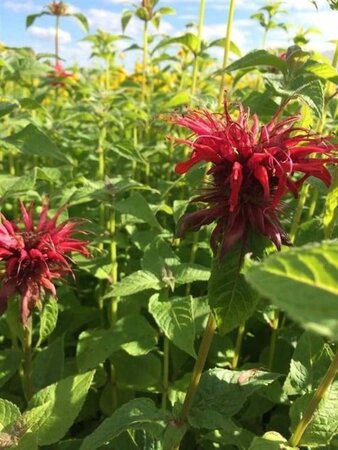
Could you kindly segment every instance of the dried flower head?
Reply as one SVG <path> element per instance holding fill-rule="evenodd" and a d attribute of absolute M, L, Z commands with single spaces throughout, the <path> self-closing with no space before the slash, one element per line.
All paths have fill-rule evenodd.
<path fill-rule="evenodd" d="M 66 15 L 68 11 L 68 5 L 61 1 L 56 1 L 54 0 L 52 3 L 48 4 L 48 8 L 50 12 L 52 15 L 61 16 Z"/>
<path fill-rule="evenodd" d="M 176 164 L 176 173 L 181 174 L 186 173 L 190 168 L 201 161 L 211 163 L 208 173 L 211 177 L 210 184 L 201 195 L 193 199 L 194 202 L 203 202 L 207 204 L 205 208 L 195 212 L 186 214 L 180 220 L 178 226 L 178 234 L 182 235 L 186 230 L 197 231 L 204 225 L 216 223 L 211 238 L 211 244 L 214 252 L 219 251 L 222 256 L 238 241 L 246 238 L 248 231 L 253 230 L 267 237 L 280 249 L 282 244 L 291 245 L 288 236 L 281 226 L 279 218 L 281 210 L 281 199 L 289 191 L 296 197 L 303 183 L 308 177 L 313 176 L 321 180 L 329 187 L 331 178 L 325 164 L 338 162 L 332 155 L 336 147 L 330 143 L 330 138 L 319 136 L 305 129 L 294 126 L 300 116 L 292 116 L 282 120 L 277 119 L 283 108 L 265 125 L 260 125 L 257 115 L 251 115 L 240 104 L 237 119 L 231 118 L 226 102 L 224 114 L 214 114 L 207 111 L 191 110 L 183 116 L 174 114 L 169 118 L 170 122 L 189 129 L 193 132 L 194 137 L 190 139 L 177 139 L 175 140 L 193 149 L 189 160 Z"/>
<path fill-rule="evenodd" d="M 64 208 L 60 208 L 52 218 L 48 219 L 48 204 L 44 202 L 38 223 L 34 225 L 33 216 L 33 203 L 28 210 L 20 201 L 22 225 L 9 221 L 3 215 L 0 225 L 0 260 L 4 266 L 0 291 L 0 315 L 6 310 L 9 298 L 15 294 L 19 294 L 21 298 L 21 320 L 25 325 L 33 309 L 41 303 L 45 290 L 49 291 L 55 298 L 56 289 L 53 283 L 54 279 L 58 279 L 65 275 L 73 273 L 69 262 L 71 252 L 80 253 L 87 257 L 90 255 L 87 248 L 88 242 L 73 238 L 73 234 L 78 231 L 78 221 L 67 220 L 57 225 L 58 219 Z"/>

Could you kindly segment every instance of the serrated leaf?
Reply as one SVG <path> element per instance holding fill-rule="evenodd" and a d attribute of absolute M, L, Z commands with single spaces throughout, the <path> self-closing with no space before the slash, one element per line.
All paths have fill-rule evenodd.
<path fill-rule="evenodd" d="M 149 301 L 149 312 L 151 313 L 160 329 L 161 329 L 169 340 L 179 348 L 195 358 L 196 356 L 194 347 L 195 333 L 195 326 L 193 312 L 193 301 L 191 296 L 183 297 L 164 298 L 158 294 L 154 294 Z"/>
<path fill-rule="evenodd" d="M 9 401 L 4 399 L 0 399 L 0 431 L 4 430 L 9 425 L 18 419 L 21 415 L 21 413 L 18 407 L 14 404 Z"/>
<path fill-rule="evenodd" d="M 209 304 L 215 316 L 219 331 L 224 334 L 234 329 L 246 321 L 253 314 L 257 301 L 257 296 L 245 279 L 243 274 L 240 273 L 242 263 L 241 248 L 237 247 L 226 254 L 223 260 L 214 259 L 210 276 L 208 292 Z"/>
<path fill-rule="evenodd" d="M 130 21 L 133 15 L 132 11 L 128 11 L 128 10 L 122 13 L 121 19 L 121 23 L 122 31 L 124 32 Z"/>
<path fill-rule="evenodd" d="M 272 303 L 284 310 L 296 321 L 300 323 L 304 328 L 332 339 L 338 340 L 338 243 L 334 241 L 327 241 L 320 244 L 312 244 L 282 253 L 270 256 L 263 262 L 250 268 L 246 274 L 249 281 L 264 297 L 270 299 Z"/>
<path fill-rule="evenodd" d="M 0 388 L 17 372 L 19 368 L 21 363 L 22 355 L 20 351 L 13 349 L 6 349 L 1 351 L 0 358 Z"/>
<path fill-rule="evenodd" d="M 315 75 L 320 78 L 327 79 L 337 84 L 338 84 L 338 72 L 336 68 L 329 64 L 312 60 L 309 60 L 305 65 L 305 70 Z"/>
<path fill-rule="evenodd" d="M 0 98 L 0 117 L 1 117 L 8 114 L 18 107 L 19 107 L 19 104 L 12 101 L 7 100 L 3 98 Z"/>
<path fill-rule="evenodd" d="M 338 431 L 338 410 L 337 406 L 338 402 L 338 379 L 332 383 L 332 384 L 322 400 L 320 402 L 312 417 L 311 421 L 307 427 L 299 443 L 302 446 L 308 446 L 312 448 L 328 445 L 331 440 Z M 306 408 L 309 402 L 313 396 L 313 392 L 297 399 L 293 404 L 290 410 L 291 425 L 293 431 L 303 415 Z"/>
<path fill-rule="evenodd" d="M 75 18 L 79 21 L 83 28 L 88 34 L 89 31 L 89 24 L 87 19 L 86 16 L 81 13 L 73 13 L 69 15 Z"/>
<path fill-rule="evenodd" d="M 256 369 L 244 371 L 235 371 L 224 369 L 212 369 L 202 375 L 201 381 L 192 406 L 191 412 L 188 418 L 189 422 L 193 427 L 213 429 L 222 428 L 224 424 L 224 421 L 234 416 L 242 407 L 249 396 L 260 389 L 270 384 L 277 379 L 280 375 L 262 371 Z"/>
<path fill-rule="evenodd" d="M 157 220 L 148 203 L 145 199 L 141 194 L 137 192 L 133 192 L 127 199 L 120 201 L 115 204 L 115 207 L 119 212 L 133 216 L 147 223 L 157 229 L 161 229 L 161 227 Z"/>
<path fill-rule="evenodd" d="M 130 401 L 115 411 L 113 415 L 102 422 L 94 432 L 85 438 L 79 450 L 95 450 L 105 443 L 110 441 L 124 431 L 141 429 L 146 430 L 152 435 L 156 437 L 160 437 L 164 431 L 166 425 L 165 422 L 169 416 L 165 411 L 157 409 L 153 402 L 149 399 L 143 398 L 139 398 Z"/>
<path fill-rule="evenodd" d="M 32 382 L 35 392 L 47 386 L 60 380 L 62 377 L 64 365 L 64 336 L 62 336 L 52 342 L 45 348 L 35 355 L 32 364 Z"/>
<path fill-rule="evenodd" d="M 29 404 L 29 410 L 38 407 L 43 407 L 47 403 L 46 411 L 36 430 L 39 445 L 49 445 L 59 441 L 64 436 L 71 426 L 78 415 L 81 409 L 86 397 L 94 375 L 94 370 L 86 373 L 68 377 L 58 382 L 43 389 L 33 396 Z"/>
<path fill-rule="evenodd" d="M 127 296 L 146 290 L 150 289 L 157 290 L 161 289 L 161 282 L 152 272 L 139 270 L 127 276 L 114 286 L 112 290 L 112 296 Z"/>
<path fill-rule="evenodd" d="M 191 94 L 186 91 L 182 91 L 184 92 L 179 92 L 174 95 L 163 105 L 163 109 L 166 110 L 173 108 L 175 108 L 182 105 L 186 105 L 190 103 L 191 98 Z"/>
<path fill-rule="evenodd" d="M 175 283 L 180 284 L 186 284 L 191 283 L 197 281 L 208 281 L 210 277 L 210 269 L 200 265 L 191 263 L 184 263 L 173 267 L 172 269 L 173 275 L 175 279 Z"/>
<path fill-rule="evenodd" d="M 146 319 L 141 316 L 129 315 L 119 320 L 112 329 L 106 330 L 91 330 L 83 332 L 79 338 L 77 349 L 77 360 L 78 366 L 81 371 L 96 367 L 107 359 L 111 355 L 122 348 L 129 353 L 133 355 L 139 355 L 148 353 L 156 344 L 157 338 L 156 332 L 150 325 Z"/>
<path fill-rule="evenodd" d="M 248 450 L 298 450 L 294 447 L 290 447 L 287 442 L 285 438 L 277 432 L 273 431 L 266 432 L 262 437 L 255 437 Z"/>
<path fill-rule="evenodd" d="M 69 159 L 62 153 L 59 150 L 56 145 L 52 142 L 48 136 L 33 124 L 28 124 L 24 129 L 17 133 L 8 137 L 4 140 L 15 146 L 24 153 L 32 155 L 36 155 L 48 158 L 48 161 L 51 158 L 60 161 L 69 163 Z"/>
<path fill-rule="evenodd" d="M 325 100 L 324 93 L 323 85 L 319 80 L 315 80 L 305 85 L 301 88 L 297 89 L 298 94 L 308 105 L 311 109 L 315 111 L 318 117 L 322 117 L 323 113 Z"/>
<path fill-rule="evenodd" d="M 286 62 L 277 56 L 271 54 L 265 50 L 255 50 L 250 52 L 241 58 L 232 63 L 223 70 L 226 72 L 230 72 L 236 70 L 242 69 L 255 68 L 258 66 L 266 66 L 275 67 L 285 73 L 287 67 Z M 220 73 L 224 71 L 218 71 Z"/>
<path fill-rule="evenodd" d="M 310 392 L 316 388 L 323 377 L 331 362 L 330 353 L 328 346 L 321 337 L 308 332 L 304 332 L 298 342 L 290 363 L 290 370 L 284 385 L 284 390 L 287 395 L 298 395 Z"/>
<path fill-rule="evenodd" d="M 39 339 L 37 345 L 38 346 L 52 333 L 55 328 L 57 322 L 58 314 L 58 305 L 56 300 L 50 297 L 49 301 L 44 304 L 43 310 L 40 316 Z"/>

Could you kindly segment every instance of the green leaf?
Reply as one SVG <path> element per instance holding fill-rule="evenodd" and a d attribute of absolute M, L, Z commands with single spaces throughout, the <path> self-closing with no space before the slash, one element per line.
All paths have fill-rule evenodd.
<path fill-rule="evenodd" d="M 157 338 L 155 330 L 152 328 L 146 319 L 139 315 L 129 315 L 119 320 L 112 329 L 106 330 L 91 330 L 81 333 L 78 343 L 77 350 L 77 363 L 80 371 L 84 371 L 90 368 L 96 367 L 107 359 L 111 355 L 122 348 L 129 353 L 133 355 L 139 355 L 148 353 L 156 344 Z"/>
<path fill-rule="evenodd" d="M 49 138 L 49 137 L 33 124 L 28 124 L 24 129 L 17 133 L 6 138 L 5 141 L 15 146 L 24 153 L 31 155 L 36 155 L 48 158 L 47 161 L 51 158 L 60 161 L 69 163 L 69 159 L 64 154 L 59 151 L 57 147 Z"/>
<path fill-rule="evenodd" d="M 315 80 L 306 84 L 301 88 L 297 89 L 297 93 L 308 105 L 311 109 L 315 111 L 318 117 L 322 117 L 324 109 L 324 101 L 325 103 L 324 91 L 322 83 L 318 80 Z"/>
<path fill-rule="evenodd" d="M 81 409 L 86 397 L 94 375 L 94 370 L 86 373 L 68 377 L 58 382 L 43 389 L 33 396 L 29 404 L 29 410 L 40 406 L 43 407 L 48 404 L 47 410 L 39 424 L 36 430 L 38 437 L 38 445 L 49 445 L 59 441 L 64 436 L 71 426 L 78 415 Z"/>
<path fill-rule="evenodd" d="M 255 265 L 249 269 L 246 275 L 250 283 L 265 297 L 277 306 L 286 311 L 292 319 L 300 323 L 304 328 L 332 339 L 338 340 L 338 243 L 334 241 L 327 241 L 320 244 L 312 244 L 274 255 L 269 256 L 263 263 Z"/>
<path fill-rule="evenodd" d="M 286 62 L 277 56 L 271 54 L 265 50 L 255 50 L 250 52 L 241 58 L 237 60 L 228 66 L 223 70 L 226 72 L 230 72 L 235 70 L 253 68 L 257 68 L 257 66 L 267 66 L 274 67 L 278 69 L 283 72 L 285 72 L 287 67 Z M 222 73 L 224 71 L 218 71 L 218 73 Z"/>
<path fill-rule="evenodd" d="M 120 201 L 115 204 L 115 207 L 119 212 L 133 216 L 142 221 L 147 223 L 153 227 L 161 230 L 161 227 L 157 220 L 148 203 L 145 199 L 139 192 L 134 192 L 125 200 Z"/>
<path fill-rule="evenodd" d="M 331 351 L 329 347 L 320 336 L 315 335 L 309 332 L 304 332 L 298 342 L 290 363 L 290 370 L 284 385 L 284 390 L 287 395 L 297 395 L 309 392 L 317 388 L 321 380 L 325 374 L 331 362 L 331 358 L 330 357 Z"/>
<path fill-rule="evenodd" d="M 215 315 L 219 331 L 224 334 L 232 330 L 242 324 L 251 316 L 255 309 L 257 301 L 257 297 L 254 292 L 246 281 L 243 274 L 240 273 L 242 262 L 242 253 L 241 249 L 237 247 L 226 254 L 222 262 L 215 258 L 213 262 L 208 290 L 210 306 Z"/>
<path fill-rule="evenodd" d="M 127 296 L 146 290 L 150 289 L 157 290 L 161 289 L 162 285 L 160 280 L 152 273 L 148 271 L 139 270 L 124 278 L 112 288 L 112 296 Z"/>
<path fill-rule="evenodd" d="M 201 381 L 194 400 L 191 412 L 188 418 L 189 422 L 193 427 L 213 429 L 223 428 L 225 421 L 235 415 L 242 407 L 250 395 L 275 381 L 280 375 L 254 369 L 242 371 L 235 371 L 224 369 L 212 369 L 202 375 Z"/>
<path fill-rule="evenodd" d="M 148 11 L 147 8 L 144 7 L 140 7 L 136 9 L 135 14 L 140 20 L 144 21 L 148 21 L 150 20 L 150 16 Z"/>
<path fill-rule="evenodd" d="M 38 339 L 37 347 L 52 333 L 55 328 L 57 322 L 58 314 L 58 304 L 56 300 L 52 298 L 49 298 L 49 301 L 44 304 L 43 310 L 40 316 L 39 341 Z"/>
<path fill-rule="evenodd" d="M 254 437 L 253 433 L 235 424 L 235 422 L 230 419 L 225 419 L 222 425 L 222 428 L 217 429 L 217 435 L 214 433 L 210 433 L 206 435 L 207 440 L 210 435 L 210 440 L 226 446 L 235 446 L 240 450 L 247 450 L 249 447 Z"/>
<path fill-rule="evenodd" d="M 182 105 L 187 105 L 190 103 L 191 99 L 191 95 L 190 93 L 186 91 L 182 91 L 175 94 L 163 105 L 163 109 L 166 110 L 170 109 L 175 108 Z"/>
<path fill-rule="evenodd" d="M 4 399 L 0 399 L 0 431 L 4 430 L 7 427 L 19 418 L 21 415 L 19 408 L 14 404 L 9 401 Z"/>
<path fill-rule="evenodd" d="M 37 437 L 34 433 L 30 432 L 27 432 L 20 440 L 17 446 L 14 447 L 15 450 L 39 450 L 37 442 Z"/>
<path fill-rule="evenodd" d="M 143 391 L 158 392 L 162 389 L 161 382 L 162 366 L 160 358 L 153 353 L 149 353 L 145 355 L 135 356 L 128 355 L 127 353 L 121 351 L 113 354 L 111 358 L 112 363 L 116 372 L 116 377 L 118 389 L 131 389 L 135 391 Z"/>
<path fill-rule="evenodd" d="M 336 68 L 329 64 L 312 60 L 309 60 L 305 65 L 305 70 L 315 75 L 320 78 L 325 79 L 327 79 L 337 84 L 338 84 L 338 72 Z"/>
<path fill-rule="evenodd" d="M 176 14 L 176 10 L 174 8 L 168 7 L 161 7 L 156 11 L 162 15 L 174 15 Z"/>
<path fill-rule="evenodd" d="M 327 194 L 325 200 L 325 205 L 323 221 L 325 237 L 327 238 L 331 238 L 335 223 L 336 223 L 338 215 L 338 170 L 336 169 L 333 182 L 330 189 Z"/>
<path fill-rule="evenodd" d="M 124 32 L 128 25 L 133 15 L 132 11 L 127 10 L 122 13 L 121 20 L 122 31 Z"/>
<path fill-rule="evenodd" d="M 164 298 L 159 294 L 155 294 L 150 298 L 149 305 L 149 310 L 159 327 L 164 333 L 169 340 L 173 342 L 176 346 L 190 355 L 196 357 L 194 345 L 195 335 L 195 326 L 193 312 L 193 300 L 191 296 L 183 297 Z"/>
<path fill-rule="evenodd" d="M 37 14 L 28 15 L 26 18 L 26 28 L 28 28 L 34 23 L 37 18 L 42 16 L 45 15 L 52 15 L 49 12 L 45 11 L 42 12 Z"/>
<path fill-rule="evenodd" d="M 89 24 L 87 19 L 84 14 L 78 13 L 69 14 L 69 15 L 75 18 L 79 21 L 83 28 L 85 32 L 89 33 Z"/>
<path fill-rule="evenodd" d="M 36 391 L 60 380 L 62 376 L 64 364 L 64 336 L 62 336 L 49 344 L 45 349 L 36 354 L 32 364 L 32 380 L 34 391 Z"/>
<path fill-rule="evenodd" d="M 262 436 L 264 437 L 254 437 L 253 441 L 248 450 L 298 450 L 294 447 L 288 446 L 287 441 L 283 436 L 278 433 L 274 431 L 269 431 Z"/>
<path fill-rule="evenodd" d="M 331 440 L 338 431 L 338 410 L 337 406 L 338 394 L 338 380 L 334 381 L 317 408 L 314 413 L 311 420 L 302 437 L 299 444 L 302 446 L 317 447 L 328 445 Z M 314 394 L 313 392 L 297 399 L 293 404 L 290 410 L 291 424 L 291 428 L 293 431 L 303 415 L 306 408 Z"/>
<path fill-rule="evenodd" d="M 14 110 L 15 109 L 19 107 L 19 104 L 15 102 L 7 100 L 1 97 L 0 100 L 0 117 L 1 117 L 8 114 Z"/>
<path fill-rule="evenodd" d="M 5 349 L 1 350 L 0 359 L 0 388 L 17 372 L 19 368 L 21 363 L 22 355 L 20 351 L 13 349 Z"/>
<path fill-rule="evenodd" d="M 152 435 L 156 437 L 160 437 L 164 431 L 165 427 L 165 421 L 169 418 L 165 411 L 157 409 L 154 404 L 150 399 L 143 398 L 139 398 L 130 401 L 115 411 L 113 415 L 102 422 L 94 432 L 85 438 L 79 450 L 94 450 L 105 443 L 110 441 L 124 431 L 129 430 L 135 430 L 139 429 L 148 431 Z"/>
<path fill-rule="evenodd" d="M 175 283 L 180 284 L 186 284 L 191 283 L 197 281 L 208 281 L 210 277 L 210 269 L 200 265 L 191 263 L 184 263 L 173 267 L 172 270 L 175 281 Z"/>

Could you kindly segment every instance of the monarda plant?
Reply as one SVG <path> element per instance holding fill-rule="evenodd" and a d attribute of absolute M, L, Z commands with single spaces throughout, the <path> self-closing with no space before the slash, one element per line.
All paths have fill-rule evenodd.
<path fill-rule="evenodd" d="M 225 333 L 236 327 L 242 325 L 255 309 L 257 298 L 242 274 L 245 254 L 249 252 L 254 256 L 264 254 L 264 248 L 272 242 L 279 251 L 283 245 L 291 246 L 292 242 L 280 221 L 286 207 L 282 200 L 289 194 L 297 197 L 304 183 L 311 176 L 330 186 L 331 176 L 327 166 L 338 162 L 335 152 L 337 148 L 330 137 L 324 137 L 297 125 L 300 115 L 281 118 L 285 108 L 284 103 L 268 123 L 261 124 L 256 114 L 251 115 L 240 103 L 234 116 L 229 113 L 229 107 L 226 101 L 223 113 L 213 113 L 207 110 L 190 110 L 183 115 L 174 114 L 168 119 L 171 123 L 187 129 L 192 133 L 190 137 L 174 139 L 178 143 L 187 146 L 192 150 L 188 159 L 176 165 L 176 173 L 185 174 L 198 163 L 206 163 L 206 185 L 192 203 L 205 205 L 195 211 L 184 214 L 178 222 L 178 234 L 181 238 L 187 231 L 198 231 L 205 225 L 214 225 L 210 241 L 214 259 L 209 285 L 209 303 L 211 311 L 204 333 L 190 383 L 180 412 L 174 424 L 179 427 L 186 425 L 215 330 Z M 238 299 L 237 305 L 232 302 L 232 309 L 224 303 L 230 291 L 233 300 Z M 292 445 L 297 445 L 299 437 L 291 439 Z M 245 299 L 245 309 L 241 304 L 241 299 Z"/>

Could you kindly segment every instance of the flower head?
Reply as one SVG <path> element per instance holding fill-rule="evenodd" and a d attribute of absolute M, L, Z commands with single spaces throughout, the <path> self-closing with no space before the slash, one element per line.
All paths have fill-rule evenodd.
<path fill-rule="evenodd" d="M 189 159 L 176 165 L 176 173 L 181 174 L 186 173 L 190 168 L 201 161 L 211 163 L 208 173 L 211 177 L 211 182 L 204 192 L 192 201 L 207 203 L 206 207 L 196 212 L 185 214 L 180 220 L 178 226 L 178 234 L 182 235 L 186 230 L 197 231 L 204 225 L 216 223 L 211 238 L 211 244 L 214 252 L 219 250 L 222 256 L 238 241 L 245 238 L 251 229 L 267 237 L 280 249 L 282 244 L 291 245 L 288 236 L 280 224 L 281 199 L 288 191 L 296 196 L 307 177 L 313 176 L 321 180 L 329 187 L 331 179 L 330 173 L 324 165 L 338 162 L 332 155 L 336 147 L 330 143 L 330 138 L 323 138 L 302 128 L 296 127 L 295 123 L 300 116 L 292 116 L 279 121 L 280 110 L 266 125 L 260 125 L 257 115 L 251 115 L 240 105 L 237 119 L 231 118 L 226 103 L 224 114 L 213 114 L 207 111 L 191 110 L 183 116 L 173 114 L 169 120 L 173 123 L 189 129 L 193 132 L 193 139 L 175 139 L 193 149 Z"/>
<path fill-rule="evenodd" d="M 55 0 L 47 6 L 49 10 L 52 15 L 61 16 L 66 15 L 68 11 L 68 6 L 62 1 L 55 1 Z"/>
<path fill-rule="evenodd" d="M 4 265 L 4 272 L 2 276 L 2 285 L 0 289 L 0 315 L 6 310 L 9 298 L 17 293 L 21 298 L 21 319 L 24 325 L 35 307 L 41 303 L 45 290 L 49 291 L 55 298 L 56 290 L 53 281 L 65 275 L 72 273 L 69 254 L 74 253 L 80 253 L 87 257 L 89 253 L 87 249 L 88 242 L 79 240 L 72 237 L 74 232 L 78 232 L 77 227 L 79 222 L 67 220 L 57 225 L 58 219 L 64 208 L 60 208 L 52 218 L 48 218 L 48 204 L 44 203 L 37 225 L 33 221 L 33 203 L 28 210 L 20 201 L 22 221 L 22 226 L 3 217 L 0 224 L 0 260 Z"/>
<path fill-rule="evenodd" d="M 59 62 L 57 62 L 53 67 L 52 71 L 48 73 L 48 82 L 53 86 L 60 87 L 64 87 L 65 85 L 64 81 L 69 78 L 74 78 L 74 74 L 71 72 L 67 72 Z"/>

